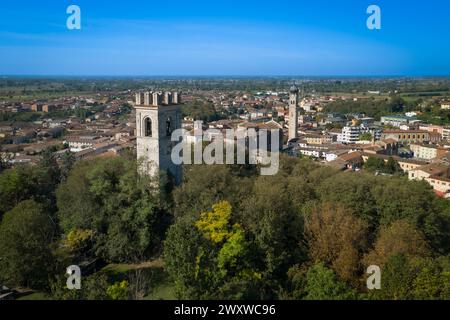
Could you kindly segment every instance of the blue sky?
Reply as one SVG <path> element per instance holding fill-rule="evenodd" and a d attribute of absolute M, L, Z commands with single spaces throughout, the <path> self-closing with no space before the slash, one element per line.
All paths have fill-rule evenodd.
<path fill-rule="evenodd" d="M 185 1 L 91 0 L 2 0 L 0 4 L 0 75 L 157 75 L 304 75 L 309 76 L 344 75 L 450 75 L 450 28 L 448 24 L 450 1 L 444 0 L 338 0 L 278 0 L 274 1 L 236 0 Z M 380 5 L 382 12 L 382 29 L 373 31 L 366 28 L 366 8 L 372 4 Z M 81 8 L 82 30 L 67 30 L 66 25 L 66 8 L 74 3 Z"/>

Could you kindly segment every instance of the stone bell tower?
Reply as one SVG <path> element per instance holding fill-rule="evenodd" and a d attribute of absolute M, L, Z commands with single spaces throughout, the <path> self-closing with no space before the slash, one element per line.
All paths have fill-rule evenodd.
<path fill-rule="evenodd" d="M 299 89 L 294 85 L 290 88 L 289 109 L 289 141 L 297 138 L 298 136 L 298 111 L 299 93 Z"/>
<path fill-rule="evenodd" d="M 139 161 L 142 161 L 140 172 L 153 177 L 159 176 L 160 173 L 165 172 L 172 178 L 176 185 L 181 184 L 182 178 L 182 166 L 174 164 L 171 158 L 172 147 L 179 142 L 171 142 L 171 136 L 173 131 L 181 128 L 181 112 L 179 103 L 180 99 L 180 93 L 162 92 L 137 92 L 135 106 L 136 112 L 137 157 Z"/>

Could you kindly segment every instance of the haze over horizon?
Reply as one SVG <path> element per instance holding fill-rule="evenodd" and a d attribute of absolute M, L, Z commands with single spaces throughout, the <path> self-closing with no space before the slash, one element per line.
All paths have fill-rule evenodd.
<path fill-rule="evenodd" d="M 171 77 L 180 76 L 301 76 L 307 77 L 322 76 L 336 77 L 349 76 L 450 76 L 450 45 L 447 41 L 449 30 L 446 20 L 450 7 L 450 3 L 437 0 L 423 1 L 377 0 L 368 1 L 349 0 L 336 3 L 320 0 L 314 2 L 281 0 L 276 2 L 248 0 L 243 3 L 236 0 L 213 2 L 204 1 L 184 2 L 175 0 L 169 5 L 152 1 L 144 2 L 133 0 L 122 2 L 75 0 L 58 1 L 27 1 L 2 3 L 0 14 L 0 75 L 78 76 L 130 76 L 134 77 L 157 76 Z M 382 12 L 382 30 L 368 30 L 366 8 L 372 4 L 380 5 Z M 66 8 L 74 3 L 81 8 L 82 30 L 68 30 Z"/>

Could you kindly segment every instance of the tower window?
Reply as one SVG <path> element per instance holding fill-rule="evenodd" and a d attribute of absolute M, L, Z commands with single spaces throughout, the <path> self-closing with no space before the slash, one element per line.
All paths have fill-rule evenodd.
<path fill-rule="evenodd" d="M 152 122 L 150 118 L 146 118 L 144 124 L 145 128 L 144 129 L 144 133 L 146 137 L 152 137 Z"/>
<path fill-rule="evenodd" d="M 166 134 L 167 136 L 171 136 L 172 132 L 172 119 L 169 117 L 168 116 L 166 123 Z"/>

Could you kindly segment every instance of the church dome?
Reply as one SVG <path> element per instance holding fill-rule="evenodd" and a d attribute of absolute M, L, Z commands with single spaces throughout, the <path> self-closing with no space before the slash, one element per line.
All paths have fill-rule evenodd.
<path fill-rule="evenodd" d="M 292 85 L 290 89 L 290 92 L 293 93 L 298 93 L 299 91 L 299 89 L 294 85 Z"/>

